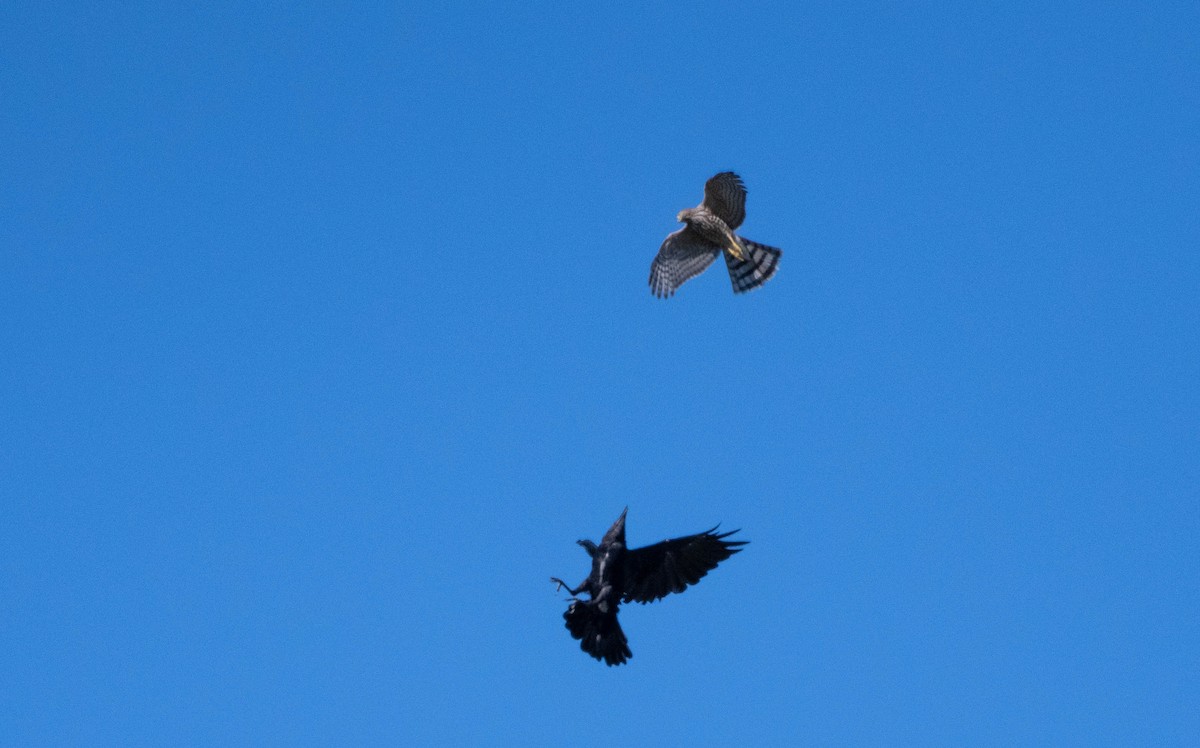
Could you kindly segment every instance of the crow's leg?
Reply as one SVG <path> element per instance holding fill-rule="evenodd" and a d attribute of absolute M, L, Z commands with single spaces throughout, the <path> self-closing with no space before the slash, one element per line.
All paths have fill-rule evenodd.
<path fill-rule="evenodd" d="M 566 583 L 562 580 L 556 577 L 551 577 L 550 581 L 556 584 L 556 591 L 558 591 L 565 587 L 572 596 L 576 596 L 587 588 L 588 584 L 588 580 L 584 580 L 578 587 L 573 589 Z"/>

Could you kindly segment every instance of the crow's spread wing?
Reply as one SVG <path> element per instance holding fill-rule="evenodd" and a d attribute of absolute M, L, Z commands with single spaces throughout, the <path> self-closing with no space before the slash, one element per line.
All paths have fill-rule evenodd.
<path fill-rule="evenodd" d="M 653 602 L 673 592 L 682 592 L 690 585 L 696 583 L 723 560 L 740 551 L 746 541 L 728 541 L 723 539 L 737 531 L 717 534 L 715 528 L 699 534 L 669 540 L 627 552 L 623 601 L 645 603 Z"/>

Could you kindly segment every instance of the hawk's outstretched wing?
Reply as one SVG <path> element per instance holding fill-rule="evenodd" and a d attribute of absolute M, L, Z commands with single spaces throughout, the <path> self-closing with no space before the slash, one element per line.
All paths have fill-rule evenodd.
<path fill-rule="evenodd" d="M 671 593 L 684 591 L 688 585 L 696 583 L 723 560 L 740 551 L 746 541 L 727 541 L 723 539 L 738 531 L 717 534 L 716 527 L 703 533 L 664 541 L 650 546 L 629 550 L 626 557 L 624 602 L 650 603 Z"/>
<path fill-rule="evenodd" d="M 740 177 L 733 172 L 721 172 L 709 179 L 705 186 L 705 196 L 702 205 L 726 223 L 731 230 L 739 227 L 745 219 L 745 203 L 747 192 Z"/>
<path fill-rule="evenodd" d="M 717 245 L 707 241 L 688 226 L 668 235 L 664 241 L 652 263 L 649 284 L 655 296 L 662 297 L 669 297 L 686 281 L 704 271 L 715 259 L 721 250 Z"/>

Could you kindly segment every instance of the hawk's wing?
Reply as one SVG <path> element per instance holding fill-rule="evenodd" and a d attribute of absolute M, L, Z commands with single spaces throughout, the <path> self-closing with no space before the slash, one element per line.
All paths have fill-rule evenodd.
<path fill-rule="evenodd" d="M 715 527 L 705 532 L 665 541 L 649 546 L 628 551 L 626 557 L 624 602 L 650 603 L 671 593 L 684 591 L 688 585 L 696 583 L 723 560 L 740 551 L 746 541 L 725 541 L 726 537 L 738 531 L 717 534 Z"/>
<path fill-rule="evenodd" d="M 731 230 L 739 227 L 745 219 L 745 203 L 747 192 L 740 177 L 733 172 L 721 172 L 706 181 L 703 206 L 724 221 Z"/>
<path fill-rule="evenodd" d="M 665 239 L 652 263 L 649 284 L 654 295 L 660 297 L 670 297 L 686 281 L 704 271 L 715 259 L 720 252 L 720 247 L 705 240 L 688 226 L 671 234 Z"/>

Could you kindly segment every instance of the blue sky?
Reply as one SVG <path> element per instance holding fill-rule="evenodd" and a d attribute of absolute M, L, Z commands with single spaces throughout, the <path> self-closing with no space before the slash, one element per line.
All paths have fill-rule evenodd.
<path fill-rule="evenodd" d="M 2 627 L 0 734 L 8 744 L 211 745 L 556 745 L 597 735 L 631 744 L 1194 745 L 1200 737 L 1200 491 L 1200 11 L 1194 3 L 796 3 L 646 8 L 571 4 L 244 4 L 76 3 L 56 7 L 13 1 L 0 8 L 0 400 Z M 634 659 L 610 670 L 583 655 L 565 631 L 551 574 L 577 582 L 588 569 L 575 538 L 598 538 L 627 504 L 631 545 L 723 525 L 752 543 L 687 594 L 621 613 Z M 705 178 L 725 168 L 741 173 L 750 191 L 745 236 L 784 249 L 779 275 L 758 292 L 734 298 L 719 266 L 661 302 L 646 287 L 649 264 L 679 209 L 697 204 Z"/>

